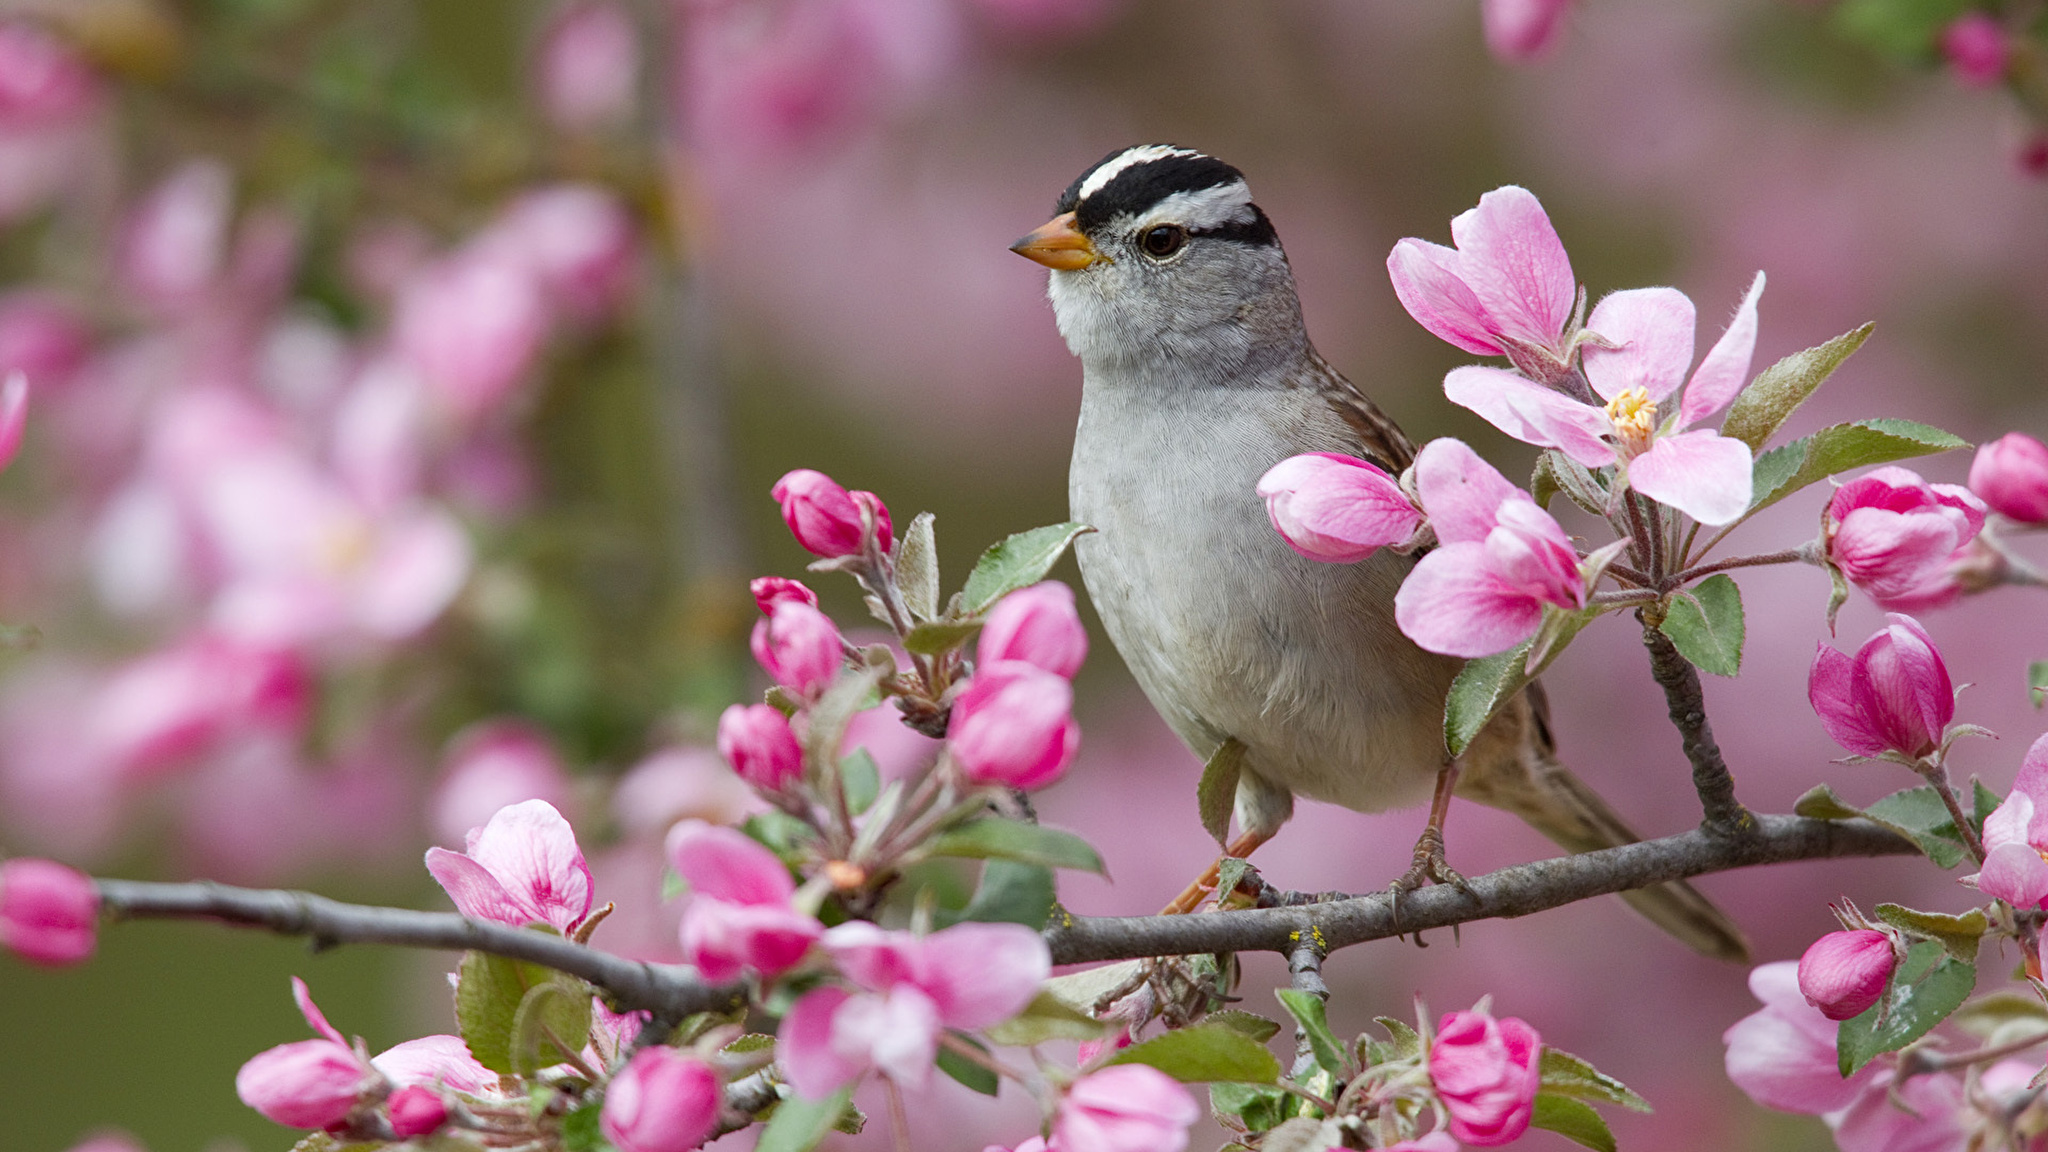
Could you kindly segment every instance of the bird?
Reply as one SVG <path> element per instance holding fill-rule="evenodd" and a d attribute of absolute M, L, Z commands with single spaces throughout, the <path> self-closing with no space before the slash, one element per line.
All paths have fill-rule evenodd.
<path fill-rule="evenodd" d="M 1072 519 L 1095 528 L 1074 546 L 1084 584 L 1110 639 L 1154 707 L 1197 756 L 1206 760 L 1232 740 L 1242 752 L 1233 808 L 1239 832 L 1223 850 L 1240 858 L 1276 835 L 1302 796 L 1367 813 L 1431 802 L 1413 868 L 1393 885 L 1397 897 L 1427 881 L 1463 883 L 1444 858 L 1442 822 L 1454 794 L 1513 813 L 1573 853 L 1639 840 L 1612 808 L 1559 762 L 1540 683 L 1511 700 L 1458 758 L 1450 757 L 1443 733 L 1444 700 L 1463 661 L 1422 650 L 1397 629 L 1393 597 L 1417 558 L 1384 548 L 1357 564 L 1325 564 L 1297 555 L 1273 529 L 1255 484 L 1270 467 L 1295 454 L 1326 451 L 1362 457 L 1398 476 L 1414 459 L 1415 445 L 1394 421 L 1316 351 L 1306 331 L 1291 269 L 1274 227 L 1235 166 L 1190 148 L 1149 143 L 1114 151 L 1079 175 L 1057 200 L 1053 218 L 1011 247 L 1049 270 L 1048 293 L 1059 332 L 1082 367 L 1082 396 L 1068 480 Z M 1742 932 L 1691 885 L 1675 882 L 1622 894 L 1636 910 L 1687 945 L 1712 957 L 1746 959 Z M 1192 911 L 1216 883 L 1214 867 L 1167 911 Z"/>

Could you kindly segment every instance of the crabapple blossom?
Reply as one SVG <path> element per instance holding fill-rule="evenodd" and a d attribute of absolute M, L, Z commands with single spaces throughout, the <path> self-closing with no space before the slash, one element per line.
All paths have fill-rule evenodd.
<path fill-rule="evenodd" d="M 2005 77 L 2010 51 L 2005 30 L 1996 18 L 1984 10 L 1971 10 L 1948 24 L 1939 37 L 1939 47 L 1954 77 L 1967 88 L 1986 88 L 1997 84 Z"/>
<path fill-rule="evenodd" d="M 414 1086 L 441 1087 L 469 1095 L 497 1095 L 501 1089 L 501 1077 L 477 1061 L 461 1036 L 435 1034 L 399 1043 L 372 1058 L 371 1065 L 400 1089 Z"/>
<path fill-rule="evenodd" d="M 1520 1137 L 1529 1126 L 1540 1081 L 1541 1040 L 1535 1030 L 1517 1017 L 1495 1019 L 1485 1010 L 1450 1012 L 1442 1018 L 1428 1056 L 1428 1068 L 1438 1096 L 1449 1112 L 1449 1133 L 1460 1142 L 1485 1147 L 1504 1145 Z"/>
<path fill-rule="evenodd" d="M 727 708 L 720 718 L 717 735 L 717 748 L 741 779 L 764 791 L 775 792 L 783 790 L 803 775 L 802 751 L 786 717 L 771 705 L 735 705 Z"/>
<path fill-rule="evenodd" d="M 1830 1020 L 1843 1021 L 1859 1015 L 1880 1000 L 1898 960 L 1891 936 L 1876 930 L 1860 929 L 1828 933 L 1817 940 L 1799 959 L 1797 972 L 1800 991 L 1805 1000 Z"/>
<path fill-rule="evenodd" d="M 1497 59 L 1510 62 L 1525 62 L 1541 58 L 1554 46 L 1570 11 L 1572 0 L 1483 0 L 1481 8 L 1483 27 L 1488 48 Z"/>
<path fill-rule="evenodd" d="M 1507 650 L 1537 632 L 1546 604 L 1570 610 L 1585 606 L 1587 592 L 1577 553 L 1557 521 L 1459 440 L 1439 439 L 1423 447 L 1413 468 L 1420 499 L 1442 545 L 1418 562 L 1395 597 L 1396 620 L 1402 631 L 1423 648 L 1448 655 L 1478 657 Z"/>
<path fill-rule="evenodd" d="M 1938 749 L 1955 711 L 1955 695 L 1945 663 L 1926 631 L 1910 616 L 1892 612 L 1888 626 L 1868 639 L 1852 658 L 1820 642 L 1809 675 L 1809 699 L 1824 728 L 1837 743 L 1853 754 L 1872 757 L 1890 753 L 1916 760 Z"/>
<path fill-rule="evenodd" d="M 1051 785 L 1062 776 L 1079 748 L 1080 730 L 1072 715 L 1073 691 L 1067 679 L 1021 660 L 1002 660 L 979 667 L 954 702 L 947 735 L 949 752 L 964 775 L 975 783 L 1031 790 Z"/>
<path fill-rule="evenodd" d="M 428 1135 L 438 1130 L 447 1119 L 449 1109 L 440 1094 L 425 1086 L 411 1086 L 397 1090 L 387 1101 L 388 1119 L 394 1135 L 403 1138 Z"/>
<path fill-rule="evenodd" d="M 471 247 L 491 250 L 525 269 L 552 308 L 587 324 L 613 312 L 631 287 L 637 250 L 636 228 L 627 207 L 610 191 L 586 183 L 559 183 L 525 192 L 508 204 L 489 228 L 477 237 Z"/>
<path fill-rule="evenodd" d="M 150 779 L 185 764 L 229 737 L 257 732 L 295 734 L 307 718 L 312 695 L 312 672 L 301 654 L 273 644 L 249 642 L 210 630 L 176 642 L 117 667 L 100 685 L 84 717 L 94 750 L 127 781 Z"/>
<path fill-rule="evenodd" d="M 1827 557 L 1850 583 L 1862 589 L 1882 607 L 1904 610 L 1941 603 L 1953 596 L 1954 580 L 1947 577 L 1948 568 L 1983 527 L 1987 506 L 1963 486 L 1928 482 L 1909 469 L 1885 465 L 1838 487 L 1825 513 L 1823 535 Z"/>
<path fill-rule="evenodd" d="M 437 847 L 427 850 L 426 867 L 464 915 L 521 927 L 539 921 L 571 935 L 593 908 L 591 874 L 570 825 L 551 804 L 535 798 L 500 809 L 483 827 L 469 831 L 463 854 Z"/>
<path fill-rule="evenodd" d="M 342 1124 L 369 1093 L 379 1088 L 384 1078 L 326 1019 L 312 1000 L 304 981 L 294 976 L 292 983 L 295 999 L 308 1023 L 323 1038 L 279 1045 L 254 1056 L 243 1065 L 236 1077 L 236 1091 L 242 1101 L 267 1118 L 290 1128 L 325 1129 Z"/>
<path fill-rule="evenodd" d="M 1569 361 L 1563 337 L 1576 300 L 1576 284 L 1565 249 L 1536 197 L 1525 189 L 1509 185 L 1482 195 L 1478 205 L 1453 219 L 1451 226 L 1455 249 L 1410 237 L 1399 241 L 1387 258 L 1394 291 L 1407 312 L 1428 331 L 1464 350 L 1481 355 L 1511 355 L 1521 348 L 1533 349 L 1557 365 Z"/>
<path fill-rule="evenodd" d="M 638 37 L 631 11 L 617 0 L 574 0 L 553 14 L 541 35 L 535 63 L 534 84 L 539 103 L 552 125 L 568 131 L 586 132 L 620 127 L 631 118 L 636 104 L 641 64 Z"/>
<path fill-rule="evenodd" d="M 477 245 L 419 268 L 399 290 L 392 310 L 393 344 L 399 356 L 421 374 L 440 406 L 459 419 L 470 420 L 499 407 L 527 375 L 537 358 L 550 320 L 542 288 L 524 259 L 500 245 Z"/>
<path fill-rule="evenodd" d="M 830 684 L 844 662 L 843 643 L 835 623 L 819 609 L 795 599 L 783 599 L 771 604 L 765 618 L 756 622 L 749 643 L 758 662 L 780 684 L 805 697 L 814 697 Z"/>
<path fill-rule="evenodd" d="M 1054 1120 L 1051 1147 L 1063 1152 L 1182 1152 L 1188 1144 L 1188 1129 L 1200 1116 L 1201 1110 L 1185 1087 L 1159 1070 L 1143 1064 L 1122 1064 L 1105 1068 L 1077 1079 L 1062 1097 Z"/>
<path fill-rule="evenodd" d="M 1982 446 L 1977 450 L 1969 473 L 1968 486 L 1990 509 L 2021 523 L 2037 524 L 2048 523 L 2048 445 L 2024 433 L 2014 432 Z"/>
<path fill-rule="evenodd" d="M 1072 589 L 1060 581 L 1044 581 L 1004 596 L 991 611 L 981 633 L 977 650 L 978 664 L 986 665 L 1005 660 L 1019 660 L 1071 680 L 1087 657 L 1088 639 L 1076 608 Z"/>
<path fill-rule="evenodd" d="M 1820 1115 L 1848 1108 L 1887 1071 L 1876 1061 L 1845 1078 L 1838 1069 L 1836 1025 L 1806 1001 L 1799 987 L 1798 962 L 1784 961 L 1759 966 L 1749 974 L 1749 989 L 1765 1006 L 1731 1026 L 1724 1034 L 1727 1077 L 1758 1103 L 1775 1110 Z"/>
<path fill-rule="evenodd" d="M 1309 559 L 1330 562 L 1357 562 L 1381 548 L 1410 541 L 1422 517 L 1394 478 L 1373 463 L 1355 457 L 1331 453 L 1309 453 L 1290 457 L 1263 474 L 1255 490 L 1265 501 L 1273 526 L 1293 550 Z"/>
<path fill-rule="evenodd" d="M 872 493 L 846 490 L 823 473 L 808 469 L 796 469 L 782 476 L 770 490 L 799 545 L 819 556 L 834 558 L 860 553 L 866 536 L 863 509 L 873 518 L 879 550 L 889 552 L 893 544 L 892 528 L 885 505 Z"/>
<path fill-rule="evenodd" d="M 703 1061 L 670 1047 L 657 1045 L 642 1049 L 608 1082 L 599 1125 L 606 1138 L 622 1152 L 686 1152 L 702 1145 L 717 1122 L 721 1104 L 721 1089 L 715 1072 Z"/>
<path fill-rule="evenodd" d="M 666 839 L 666 853 L 671 864 L 692 890 L 691 901 L 684 911 L 679 934 L 685 957 L 709 982 L 731 981 L 749 969 L 771 979 L 801 962 L 825 929 L 815 918 L 790 905 L 795 888 L 786 867 L 765 847 L 735 829 L 711 825 L 699 820 L 685 820 L 673 826 Z"/>
<path fill-rule="evenodd" d="M 1965 879 L 1987 895 L 1997 897 L 2024 911 L 2048 905 L 2048 838 L 2048 735 L 2044 735 L 2027 750 L 2011 792 L 1983 822 L 1983 844 L 1987 856 L 1980 874 Z"/>
<path fill-rule="evenodd" d="M 750 590 L 761 612 L 768 615 L 775 603 L 784 600 L 796 600 L 814 607 L 818 604 L 817 595 L 800 581 L 776 576 L 755 578 L 750 584 Z"/>
<path fill-rule="evenodd" d="M 44 966 L 67 966 L 85 961 L 95 950 L 99 897 L 91 879 L 76 870 L 48 859 L 15 858 L 0 861 L 0 945 L 29 961 Z"/>
<path fill-rule="evenodd" d="M 802 995 L 785 1015 L 778 1037 L 778 1059 L 797 1094 L 808 1099 L 823 1099 L 873 1069 L 899 1085 L 921 1089 L 928 1081 L 938 1047 L 941 1024 L 936 1006 L 922 990 L 905 983 L 878 993 L 856 994 L 835 986 L 820 987 Z"/>

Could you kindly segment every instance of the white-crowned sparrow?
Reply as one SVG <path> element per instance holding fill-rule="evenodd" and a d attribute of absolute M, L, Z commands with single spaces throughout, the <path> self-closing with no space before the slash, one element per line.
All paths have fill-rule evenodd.
<path fill-rule="evenodd" d="M 1271 837 L 1291 815 L 1295 793 L 1370 813 L 1438 796 L 1418 853 L 1419 872 L 1454 876 L 1441 867 L 1440 820 L 1453 783 L 1458 794 L 1515 813 L 1570 851 L 1584 851 L 1636 840 L 1612 810 L 1554 759 L 1540 689 L 1531 686 L 1453 764 L 1441 733 L 1445 697 L 1461 662 L 1421 650 L 1396 628 L 1392 599 L 1414 559 L 1384 549 L 1359 564 L 1322 564 L 1295 554 L 1274 531 L 1254 487 L 1265 470 L 1293 454 L 1323 450 L 1365 456 L 1398 475 L 1415 451 L 1402 431 L 1316 352 L 1305 331 L 1290 268 L 1273 228 L 1235 167 L 1189 149 L 1148 144 L 1115 152 L 1078 177 L 1059 199 L 1055 217 L 1012 249 L 1052 269 L 1049 292 L 1061 334 L 1084 367 L 1083 397 L 1070 474 L 1072 517 L 1099 530 L 1076 544 L 1085 584 L 1118 651 L 1170 726 L 1205 760 L 1231 737 L 1245 746 L 1235 805 L 1240 834 L 1226 850 L 1240 857 Z M 1640 912 L 1700 952 L 1736 959 L 1747 954 L 1740 931 L 1691 887 L 1676 882 L 1625 896 Z"/>

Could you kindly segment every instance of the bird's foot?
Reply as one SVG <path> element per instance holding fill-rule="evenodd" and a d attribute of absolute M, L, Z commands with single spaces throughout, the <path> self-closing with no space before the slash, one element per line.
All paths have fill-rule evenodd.
<path fill-rule="evenodd" d="M 1412 867 L 1390 885 L 1390 891 L 1396 899 L 1397 908 L 1399 898 L 1422 887 L 1425 882 L 1451 885 L 1468 894 L 1473 892 L 1466 878 L 1447 864 L 1442 830 L 1433 824 L 1426 827 L 1414 848 Z"/>

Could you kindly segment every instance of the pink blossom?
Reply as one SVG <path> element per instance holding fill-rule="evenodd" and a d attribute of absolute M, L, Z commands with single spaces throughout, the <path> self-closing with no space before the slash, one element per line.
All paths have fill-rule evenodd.
<path fill-rule="evenodd" d="M 1073 590 L 1059 581 L 1045 581 L 1004 596 L 990 613 L 980 636 L 977 652 L 978 664 L 986 665 L 1005 660 L 1020 660 L 1071 680 L 1087 656 L 1088 638 L 1076 608 Z"/>
<path fill-rule="evenodd" d="M 1896 1084 L 1887 1064 L 1885 1074 L 1862 1091 L 1844 1112 L 1826 1117 L 1840 1152 L 1950 1152 L 1966 1146 L 1961 1116 L 1964 1106 L 1963 1082 L 1949 1074 L 1920 1075 Z"/>
<path fill-rule="evenodd" d="M 1624 464 L 1629 486 L 1710 526 L 1730 523 L 1746 512 L 1752 495 L 1752 458 L 1747 444 L 1708 430 L 1684 431 L 1730 404 L 1746 383 L 1757 332 L 1757 302 L 1765 282 L 1759 272 L 1725 332 L 1686 381 L 1693 354 L 1695 315 L 1691 300 L 1673 288 L 1648 288 L 1611 293 L 1594 309 L 1586 328 L 1617 347 L 1586 346 L 1582 356 L 1586 380 L 1605 404 L 1580 402 L 1513 372 L 1478 365 L 1456 368 L 1445 378 L 1445 394 L 1520 441 L 1557 449 L 1588 468 Z M 1677 422 L 1666 421 L 1659 412 L 1684 382 Z"/>
<path fill-rule="evenodd" d="M 886 507 L 870 492 L 849 492 L 826 475 L 811 469 L 796 469 L 782 476 L 770 491 L 781 507 L 782 515 L 799 544 L 815 554 L 830 558 L 858 554 L 867 535 L 863 520 L 864 508 L 873 519 L 880 550 L 888 552 L 894 540 Z"/>
<path fill-rule="evenodd" d="M 771 605 L 765 618 L 756 622 L 749 643 L 758 662 L 780 684 L 805 697 L 814 697 L 828 687 L 845 661 L 843 643 L 835 623 L 821 611 L 796 599 L 784 599 Z"/>
<path fill-rule="evenodd" d="M 777 709 L 768 705 L 736 705 L 728 706 L 720 718 L 717 737 L 718 749 L 742 780 L 762 790 L 772 792 L 782 791 L 801 778 L 803 770 L 802 751 L 785 716 Z"/>
<path fill-rule="evenodd" d="M 926 1085 L 936 1055 L 941 1024 L 936 1007 L 926 993 L 906 983 L 875 994 L 853 994 L 832 985 L 814 989 L 798 999 L 785 1017 L 778 1035 L 778 1059 L 797 1094 L 809 1099 L 825 1098 L 872 1069 L 901 1085 L 918 1089 Z"/>
<path fill-rule="evenodd" d="M 631 11 L 616 0 L 573 0 L 554 11 L 542 33 L 535 63 L 535 89 L 542 109 L 555 127 L 574 132 L 590 132 L 621 127 L 631 119 L 636 104 L 641 64 L 637 32 Z"/>
<path fill-rule="evenodd" d="M 438 1130 L 447 1119 L 448 1107 L 437 1091 L 421 1086 L 401 1088 L 391 1096 L 387 1103 L 388 1119 L 394 1134 L 401 1138 L 429 1135 Z"/>
<path fill-rule="evenodd" d="M 1782 1111 L 1819 1115 L 1847 1108 L 1887 1070 L 1874 1062 L 1845 1079 L 1838 1069 L 1835 1024 L 1806 1002 L 1800 990 L 1796 962 L 1784 961 L 1760 966 L 1750 973 L 1749 988 L 1765 1007 L 1733 1024 L 1724 1034 L 1727 1076 L 1760 1105 Z"/>
<path fill-rule="evenodd" d="M 1482 19 L 1488 48 L 1497 59 L 1513 63 L 1532 61 L 1545 56 L 1557 41 L 1571 7 L 1572 0 L 1482 0 Z"/>
<path fill-rule="evenodd" d="M 1916 601 L 1940 592 L 1949 565 L 1981 531 L 1987 510 L 1981 499 L 1960 485 L 1930 484 L 1909 469 L 1886 465 L 1838 487 L 1826 512 L 1823 535 L 1828 557 L 1848 581 L 1868 593 L 1881 607 L 1907 609 Z"/>
<path fill-rule="evenodd" d="M 324 1038 L 279 1045 L 254 1056 L 243 1065 L 236 1077 L 236 1091 L 242 1102 L 272 1121 L 292 1128 L 325 1129 L 341 1125 L 382 1079 L 382 1075 L 351 1047 L 314 1004 L 303 980 L 293 977 L 294 996 L 309 1025 Z"/>
<path fill-rule="evenodd" d="M 1478 205 L 1455 218 L 1451 224 L 1455 250 L 1414 238 L 1400 240 L 1389 255 L 1388 268 L 1396 295 L 1412 317 L 1433 334 L 1471 353 L 1506 356 L 1517 345 L 1540 351 L 1558 365 L 1569 361 L 1562 337 L 1576 301 L 1576 284 L 1565 249 L 1536 197 L 1521 187 L 1507 186 L 1483 195 Z"/>
<path fill-rule="evenodd" d="M 89 958 L 95 950 L 99 897 L 90 877 L 49 859 L 15 858 L 0 861 L 0 945 L 33 963 L 51 967 L 75 965 Z"/>
<path fill-rule="evenodd" d="M 1996 18 L 1984 10 L 1972 10 L 1957 18 L 1944 29 L 1939 38 L 1940 49 L 1957 81 L 1967 87 L 1984 88 L 1998 84 L 2005 76 L 2010 51 L 2005 30 Z"/>
<path fill-rule="evenodd" d="M 1887 628 L 1868 639 L 1853 658 L 1820 643 L 1809 675 L 1809 699 L 1824 728 L 1837 743 L 1855 755 L 1878 756 L 1888 752 L 1915 759 L 1929 755 L 1938 747 L 1955 710 L 1955 694 L 1943 659 L 1924 629 L 1911 617 L 1892 612 Z"/>
<path fill-rule="evenodd" d="M 1159 1070 L 1140 1064 L 1123 1064 L 1101 1069 L 1075 1081 L 1060 1102 L 1054 1121 L 1054 1136 L 1049 1145 L 1061 1152 L 1181 1152 L 1188 1144 L 1188 1128 L 1202 1115 L 1199 1107 L 1186 1088 Z"/>
<path fill-rule="evenodd" d="M 0 374 L 24 373 L 33 388 L 43 389 L 67 383 L 91 353 L 92 332 L 83 315 L 66 301 L 38 291 L 16 291 L 0 297 Z"/>
<path fill-rule="evenodd" d="M 611 813 L 628 838 L 651 837 L 657 840 L 678 820 L 692 817 L 718 824 L 735 824 L 765 807 L 753 790 L 740 780 L 715 751 L 697 747 L 678 745 L 659 748 L 626 772 L 612 791 Z"/>
<path fill-rule="evenodd" d="M 69 45 L 29 22 L 0 19 L 0 127 L 16 129 L 73 121 L 93 110 L 99 102 L 99 82 L 91 70 Z"/>
<path fill-rule="evenodd" d="M 730 981 L 750 969 L 772 979 L 800 963 L 824 930 L 815 918 L 790 906 L 795 889 L 787 868 L 766 848 L 735 829 L 715 826 L 696 820 L 684 820 L 670 829 L 665 846 L 671 864 L 692 890 L 691 901 L 684 913 L 679 934 L 685 957 L 710 982 Z"/>
<path fill-rule="evenodd" d="M 562 183 L 528 191 L 512 202 L 474 243 L 473 249 L 489 251 L 525 268 L 555 308 L 588 324 L 617 310 L 633 280 L 638 237 L 634 222 L 625 204 L 607 190 L 590 184 Z"/>
<path fill-rule="evenodd" d="M 400 1088 L 416 1086 L 441 1087 L 468 1095 L 498 1095 L 501 1084 L 500 1076 L 477 1061 L 460 1036 L 437 1034 L 402 1042 L 372 1058 L 371 1063 L 376 1070 Z"/>
<path fill-rule="evenodd" d="M 1987 895 L 1999 898 L 2024 911 L 2048 905 L 2048 832 L 2048 735 L 2044 735 L 2028 749 L 2010 794 L 1985 820 L 1982 837 L 1987 859 L 1979 875 L 1965 878 Z"/>
<path fill-rule="evenodd" d="M 119 270 L 123 285 L 138 298 L 160 307 L 176 307 L 196 301 L 222 277 L 226 263 L 234 200 L 232 176 L 226 165 L 212 159 L 189 162 L 166 178 L 141 201 L 128 222 L 119 255 Z"/>
<path fill-rule="evenodd" d="M 1290 457 L 1266 472 L 1257 483 L 1256 493 L 1265 500 L 1273 526 L 1293 550 L 1311 560 L 1345 563 L 1361 561 L 1379 548 L 1403 544 L 1413 536 L 1422 516 L 1393 478 L 1376 465 L 1359 458 L 1331 453 L 1311 453 Z"/>
<path fill-rule="evenodd" d="M 1509 1144 L 1527 1131 L 1539 1085 L 1542 1042 L 1534 1029 L 1516 1017 L 1496 1019 L 1481 1010 L 1446 1013 L 1428 1055 L 1429 1072 L 1439 1098 L 1450 1113 L 1449 1133 L 1463 1143 L 1486 1147 Z"/>
<path fill-rule="evenodd" d="M 1414 468 L 1420 499 L 1442 545 L 1418 562 L 1395 597 L 1396 619 L 1402 631 L 1424 649 L 1449 655 L 1475 657 L 1507 650 L 1536 633 L 1546 604 L 1569 610 L 1584 606 L 1587 592 L 1576 551 L 1558 523 L 1459 440 L 1439 439 L 1423 447 Z"/>
<path fill-rule="evenodd" d="M 1798 963 L 1799 988 L 1805 1000 L 1830 1020 L 1839 1021 L 1858 1016 L 1881 999 L 1898 959 L 1891 938 L 1881 931 L 1862 929 L 1827 933 L 1808 948 Z"/>
<path fill-rule="evenodd" d="M 2014 432 L 1978 448 L 1969 473 L 1968 486 L 1990 509 L 2019 522 L 2033 524 L 2048 523 L 2048 445 L 2024 433 Z"/>
<path fill-rule="evenodd" d="M 393 310 L 393 341 L 398 354 L 426 378 L 439 402 L 458 419 L 472 419 L 499 407 L 524 379 L 534 363 L 549 325 L 543 291 L 527 262 L 495 246 L 480 246 L 422 267 L 399 291 Z"/>
<path fill-rule="evenodd" d="M 774 576 L 755 578 L 750 584 L 750 591 L 763 615 L 770 613 L 774 604 L 783 600 L 796 600 L 816 608 L 818 602 L 816 594 L 800 581 Z"/>
<path fill-rule="evenodd" d="M 184 765 L 230 736 L 258 732 L 295 734 L 306 719 L 312 691 L 311 672 L 300 655 L 285 649 L 211 632 L 202 633 L 130 662 L 108 677 L 85 713 L 85 727 L 96 749 L 128 779 L 149 778 Z"/>
<path fill-rule="evenodd" d="M 721 1105 L 721 1089 L 715 1072 L 703 1061 L 670 1047 L 654 1046 L 641 1050 L 608 1082 L 599 1124 L 606 1138 L 622 1152 L 683 1152 L 700 1147 L 710 1134 L 718 1118 Z"/>
<path fill-rule="evenodd" d="M 500 810 L 525 800 L 541 800 L 558 809 L 569 806 L 571 782 L 545 731 L 523 719 L 501 718 L 473 723 L 451 738 L 443 757 L 443 772 L 429 805 L 433 831 L 444 841 L 463 840 L 469 830 L 484 825 Z"/>
<path fill-rule="evenodd" d="M 540 921 L 570 935 L 589 913 L 593 904 L 590 873 L 571 826 L 551 804 L 536 798 L 500 809 L 482 828 L 470 830 L 464 854 L 430 847 L 425 858 L 428 869 L 465 916 L 518 926 Z"/>
<path fill-rule="evenodd" d="M 951 757 L 970 781 L 1028 790 L 1049 786 L 1062 776 L 1079 748 L 1080 730 L 1072 716 L 1073 688 L 1064 678 L 1022 661 L 1011 660 L 982 665 L 954 701 L 947 737 Z"/>

